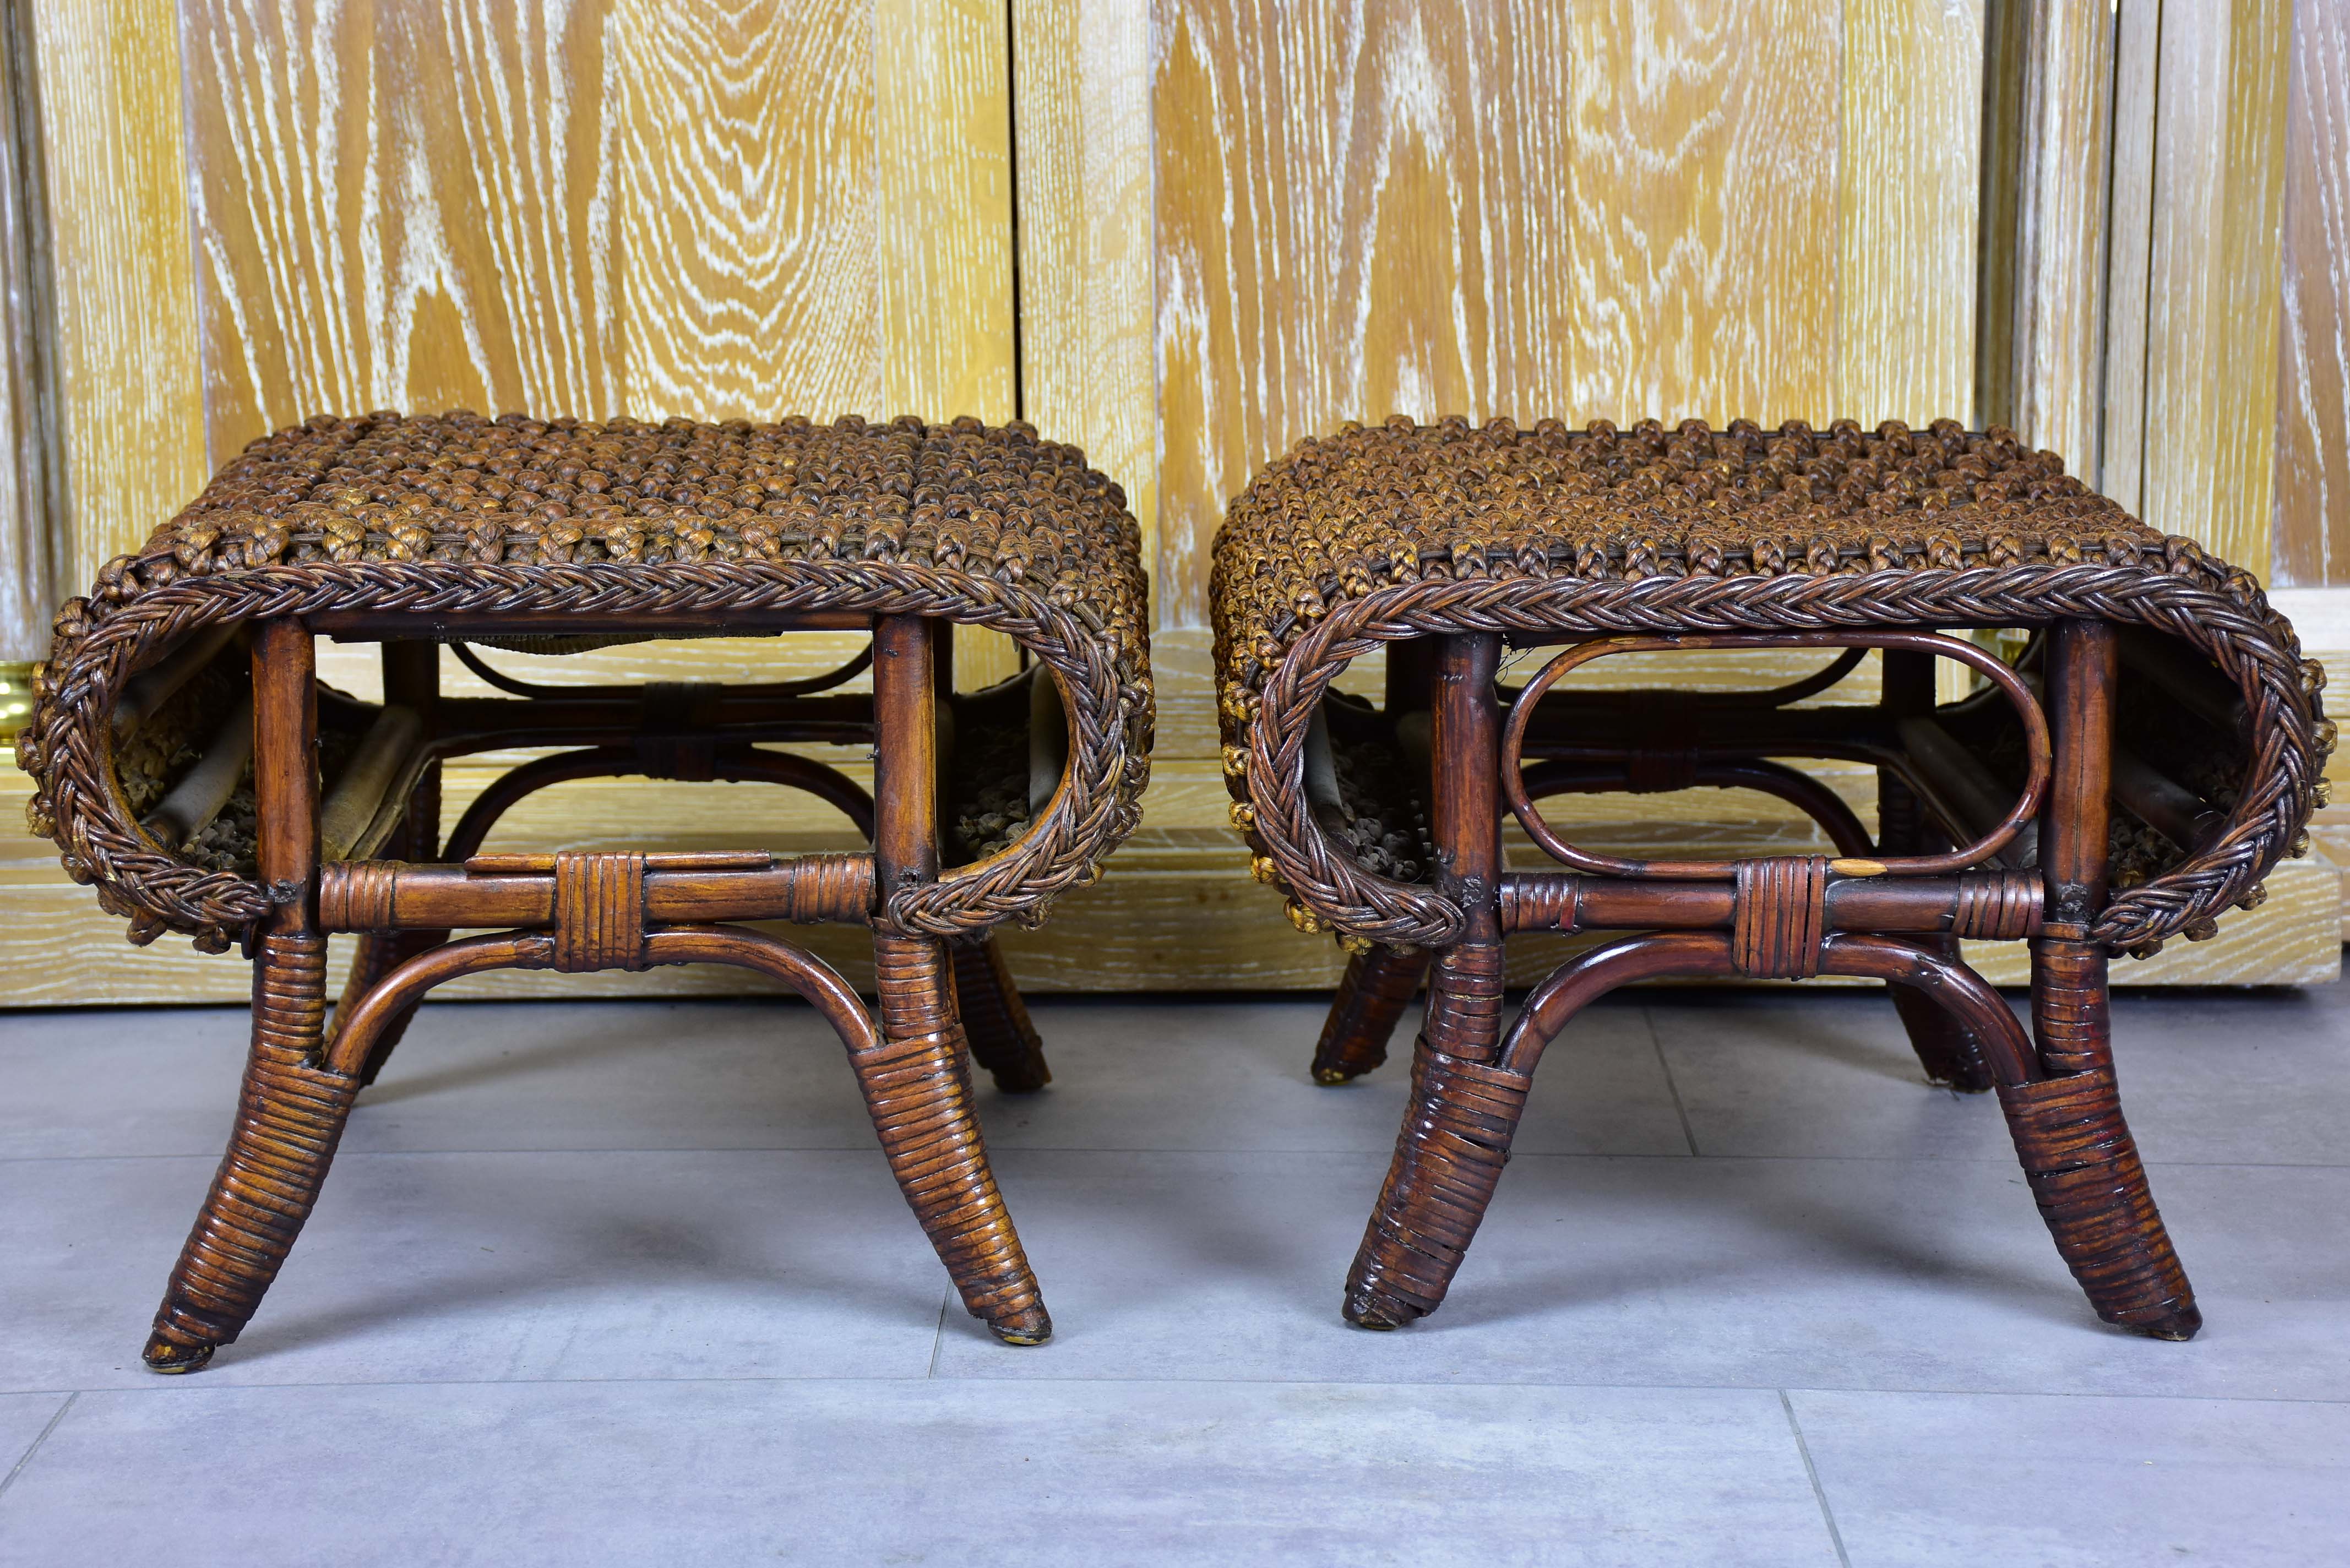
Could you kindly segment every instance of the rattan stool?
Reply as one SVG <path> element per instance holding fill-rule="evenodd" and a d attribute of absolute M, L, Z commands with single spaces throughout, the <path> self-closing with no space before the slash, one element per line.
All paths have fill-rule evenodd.
<path fill-rule="evenodd" d="M 1424 972 L 1430 995 L 1397 1155 L 1346 1289 L 1346 1316 L 1370 1328 L 1402 1325 L 1439 1305 L 1492 1194 L 1541 1053 L 1580 1006 L 1620 983 L 1666 975 L 1864 976 L 1887 981 L 1929 1078 L 1997 1095 L 2043 1219 L 2101 1317 L 2162 1338 L 2188 1338 L 2200 1321 L 2117 1105 L 2106 1011 L 2108 955 L 2149 953 L 2170 933 L 2201 937 L 2288 852 L 2299 854 L 2334 729 L 2319 712 L 2321 676 L 2250 576 L 2146 529 L 2003 430 L 1809 427 L 1471 425 L 1399 421 L 1303 443 L 1240 496 L 1215 546 L 1212 594 L 1227 780 L 1261 879 L 1284 886 L 1299 925 L 1336 929 L 1354 955 L 1314 1062 L 1327 1083 L 1370 1069 Z M 1536 803 L 1562 792 L 1679 790 L 1702 784 L 1767 790 L 1811 814 L 1836 853 L 1756 859 L 1629 860 L 1584 850 L 1559 834 Z M 1791 647 L 1831 649 L 1827 668 L 1791 686 L 1731 697 L 1654 691 L 1566 694 L 1556 684 L 1577 666 L 1629 650 Z M 1523 931 L 1630 931 L 1553 971 L 1503 1031 L 1502 942 Z M 1957 953 L 1961 937 L 2031 942 L 2033 1035 Z M 1879 771 L 1877 839 L 1835 794 L 1778 757 L 1856 760 Z M 1883 657 L 1883 699 L 1874 706 L 1789 707 L 1841 680 L 1872 649 Z M 1348 661 L 1388 650 L 1384 708 L 1331 691 Z M 1505 806 L 1561 869 L 1507 869 L 1499 833 Z M 1515 691 L 1496 683 L 1503 647 L 1568 646 Z M 1982 679 L 1970 699 L 1937 706 L 1932 659 L 1957 659 Z M 2015 669 L 1950 630 L 2032 628 Z"/>
<path fill-rule="evenodd" d="M 988 934 L 1007 919 L 1034 922 L 1132 828 L 1147 777 L 1152 712 L 1138 530 L 1116 486 L 1024 426 L 605 422 L 380 415 L 315 421 L 254 443 L 191 508 L 64 608 L 18 753 L 36 785 L 33 821 L 139 942 L 171 929 L 255 958 L 252 1050 L 232 1142 L 168 1288 L 145 1358 L 161 1372 L 198 1368 L 249 1321 L 312 1207 L 350 1109 L 430 986 L 485 969 L 629 970 L 708 961 L 762 971 L 809 1000 L 842 1036 L 894 1173 L 972 1312 L 1008 1342 L 1042 1342 L 1051 1324 L 988 1166 L 972 1106 L 966 1048 L 1014 1092 L 1047 1078 L 1036 1038 Z M 873 851 L 778 859 L 767 852 L 479 854 L 494 819 L 528 792 L 565 778 L 632 774 L 667 779 L 764 779 L 814 792 L 858 823 Z M 436 644 L 488 639 L 554 652 L 650 637 L 765 635 L 808 628 L 870 630 L 871 650 L 827 678 L 760 686 L 532 687 L 463 655 L 512 699 L 442 696 Z M 880 1026 L 838 974 L 800 948 L 733 922 L 764 919 L 871 925 Z M 1009 633 L 1035 661 L 1015 680 L 969 696 L 946 695 L 950 621 Z M 438 766 L 444 758 L 515 746 L 566 748 L 504 776 L 440 840 Z M 316 636 L 382 642 L 386 701 L 368 705 L 318 685 Z M 832 768 L 763 742 L 873 744 L 875 794 Z M 357 933 L 359 951 L 330 1027 L 324 988 L 328 935 Z M 871 661 L 871 696 L 836 690 Z"/>

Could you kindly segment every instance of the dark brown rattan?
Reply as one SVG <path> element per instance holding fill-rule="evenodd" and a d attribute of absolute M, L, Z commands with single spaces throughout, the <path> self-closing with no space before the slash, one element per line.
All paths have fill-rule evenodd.
<path fill-rule="evenodd" d="M 320 421 L 256 441 L 178 519 L 103 572 L 92 596 L 66 605 L 18 753 L 35 783 L 34 827 L 59 843 L 69 876 L 99 886 L 109 908 L 193 936 L 212 950 L 251 933 L 270 901 L 254 879 L 190 863 L 150 841 L 120 796 L 109 719 L 129 677 L 194 632 L 224 624 L 356 613 L 413 618 L 424 635 L 462 635 L 468 622 L 532 618 L 573 636 L 589 620 L 645 634 L 728 625 L 752 629 L 799 612 L 933 617 L 1000 630 L 1027 649 L 1058 680 L 1075 737 L 1066 787 L 1010 851 L 890 895 L 893 919 L 940 937 L 975 934 L 1006 919 L 1038 919 L 1055 894 L 1089 880 L 1100 856 L 1131 829 L 1146 784 L 1152 710 L 1138 531 L 1116 486 L 1024 426 L 889 424 L 663 425 L 379 416 Z"/>
<path fill-rule="evenodd" d="M 640 425 L 373 417 L 320 421 L 255 444 L 180 519 L 66 609 L 23 755 L 36 782 L 34 820 L 139 940 L 178 928 L 211 950 L 242 938 L 255 959 L 254 1035 L 241 1116 L 156 1321 L 145 1358 L 157 1371 L 192 1371 L 244 1329 L 301 1230 L 359 1089 L 376 1076 L 424 994 L 447 980 L 504 967 L 578 972 L 709 961 L 759 970 L 805 996 L 841 1035 L 895 1177 L 972 1312 L 1012 1344 L 1045 1339 L 1052 1325 L 988 1165 L 972 1099 L 973 1056 L 1011 1093 L 1041 1088 L 1051 1074 L 990 929 L 1004 919 L 1035 919 L 1130 828 L 1147 776 L 1151 710 L 1137 531 L 1115 486 L 1022 427 Z M 758 779 L 804 790 L 837 807 L 874 847 L 779 861 L 764 851 L 481 853 L 496 819 L 532 791 L 570 778 Z M 650 636 L 803 628 L 869 628 L 873 649 L 825 677 L 755 687 L 546 688 L 499 675 L 497 700 L 442 698 L 433 641 L 524 635 L 543 652 Z M 197 756 L 190 742 L 250 710 L 250 791 L 241 832 L 211 830 L 204 859 L 145 834 L 121 773 L 126 744 L 137 759 L 141 807 L 181 776 L 225 777 L 245 748 Z M 729 921 L 850 922 L 873 929 L 879 1023 L 836 972 L 794 944 Z M 1035 668 L 988 692 L 950 699 L 952 620 L 1005 629 L 1035 656 Z M 440 836 L 439 760 L 515 744 L 575 746 L 515 769 L 478 797 L 444 844 Z M 314 638 L 321 629 L 384 639 L 385 708 L 369 709 L 317 684 Z M 1059 788 L 1034 809 L 1025 736 L 996 733 L 1008 716 L 1055 711 L 1032 688 L 1052 681 L 1069 730 Z M 799 740 L 873 744 L 875 792 L 816 761 L 760 748 Z M 330 1030 L 324 991 L 326 943 L 351 932 L 359 949 Z M 323 756 L 332 808 L 366 857 L 320 857 Z M 983 845 L 941 815 L 944 793 L 993 802 Z M 870 662 L 872 696 L 832 691 Z"/>
<path fill-rule="evenodd" d="M 2212 560 L 2189 541 L 2156 535 L 2001 431 L 1972 434 L 1946 421 L 1927 431 L 1752 427 L 1568 431 L 1551 421 L 1523 431 L 1502 420 L 1485 427 L 1394 425 L 1300 444 L 1238 499 L 1216 543 L 1211 600 L 1229 784 L 1252 811 L 1251 841 L 1275 877 L 1319 919 L 1377 943 L 1442 946 L 1459 939 L 1462 910 L 1438 888 L 1403 884 L 1364 868 L 1315 822 L 1301 780 L 1312 714 L 1347 663 L 1407 638 L 1489 631 L 1539 639 L 2047 625 L 2067 617 L 2147 627 L 2181 640 L 2209 659 L 2241 696 L 2250 739 L 2236 796 L 2220 830 L 2160 875 L 2116 895 L 2094 922 L 2093 939 L 2117 952 L 2203 926 L 2246 896 L 2302 836 L 2334 730 L 2316 702 L 2324 676 L 2249 576 Z"/>
<path fill-rule="evenodd" d="M 2187 1338 L 2200 1323 L 2115 1096 L 2105 995 L 2109 951 L 2149 951 L 2172 931 L 2199 938 L 2286 853 L 2297 853 L 2333 732 L 2315 700 L 2323 677 L 2248 576 L 2146 530 L 2003 431 L 1712 430 L 1400 423 L 1305 444 L 1252 484 L 1217 542 L 1213 599 L 1227 779 L 1261 878 L 1285 886 L 1302 928 L 1336 929 L 1356 954 L 1313 1061 L 1315 1077 L 1334 1084 L 1374 1067 L 1423 968 L 1430 995 L 1395 1159 L 1347 1288 L 1347 1316 L 1369 1327 L 1399 1326 L 1440 1303 L 1495 1189 L 1542 1049 L 1583 1004 L 1621 983 L 1669 975 L 1865 976 L 1892 986 L 1922 1064 L 1934 1081 L 1997 1092 L 2029 1181 L 2058 1248 L 2101 1317 L 2160 1337 Z M 1837 856 L 1635 862 L 1581 850 L 1550 829 L 1534 801 L 1558 793 L 1685 789 L 1703 784 L 1763 788 L 1803 807 L 1835 842 Z M 1551 692 L 1568 669 L 1615 651 L 1791 645 L 1846 649 L 1826 670 L 1775 691 L 1736 694 Z M 2128 668 L 2238 753 L 2187 786 L 2116 750 L 2116 714 L 2135 698 L 2117 653 L 2125 627 L 2163 633 Z M 1414 785 L 1385 802 L 1315 797 L 1307 755 L 1382 730 L 1425 760 L 1428 840 L 1401 876 L 1394 831 L 1421 817 Z M 1503 1033 L 1502 942 L 1517 929 L 1635 931 L 1555 971 Z M 2035 1040 L 1957 955 L 1960 939 L 2032 940 Z M 1880 822 L 1873 845 L 1847 808 L 1765 757 L 1810 755 L 1870 763 L 1880 769 Z M 1870 647 L 1885 655 L 1885 699 L 1877 708 L 1787 709 L 1832 684 Z M 1948 628 L 2038 628 L 2033 687 Z M 1387 714 L 1330 694 L 1345 664 L 1388 649 Z M 1571 871 L 1504 870 L 1497 828 L 1504 797 L 1537 845 Z M 1575 644 L 1514 692 L 1497 685 L 1503 642 Z M 1971 665 L 1993 690 L 1981 701 L 1935 707 L 1932 656 Z M 2169 851 L 2112 887 L 2111 833 L 2151 835 Z M 2115 794 L 2155 814 L 2108 821 Z"/>

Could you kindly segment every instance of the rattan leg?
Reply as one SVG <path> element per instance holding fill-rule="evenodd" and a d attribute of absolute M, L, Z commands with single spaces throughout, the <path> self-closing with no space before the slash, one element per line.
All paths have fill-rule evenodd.
<path fill-rule="evenodd" d="M 1350 959 L 1315 1052 L 1311 1071 L 1315 1081 L 1329 1086 L 1343 1084 L 1376 1069 L 1385 1062 L 1393 1031 L 1418 992 L 1431 961 L 1427 950 L 1377 946 Z"/>
<path fill-rule="evenodd" d="M 1412 1092 L 1386 1183 L 1349 1275 L 1343 1309 L 1347 1320 L 1369 1328 L 1400 1327 L 1440 1304 L 1490 1200 L 1523 1106 L 1530 1075 L 1498 1066 L 1504 968 L 1497 896 L 1501 870 L 1498 720 L 1493 685 L 1501 639 L 1481 635 L 1446 638 L 1437 647 L 1432 699 L 1433 823 L 1444 879 L 1466 909 L 1465 940 L 1434 959 L 1424 1028 L 1416 1044 Z"/>
<path fill-rule="evenodd" d="M 1441 1302 L 1494 1192 L 1532 1079 L 1493 1064 L 1499 1042 L 1503 992 L 1502 948 L 1496 942 L 1450 949 L 1436 961 L 1430 981 L 1428 1024 L 1415 1044 L 1411 1096 L 1386 1181 L 1349 1275 L 1343 1309 L 1347 1320 L 1367 1328 L 1398 1328 L 1433 1311 Z"/>
<path fill-rule="evenodd" d="M 964 1033 L 956 1016 L 942 942 L 876 931 L 875 954 L 882 1034 L 878 1045 L 850 1054 L 885 1153 L 909 1203 L 946 1265 L 969 1311 L 1008 1344 L 1036 1345 L 1049 1337 L 1052 1324 L 987 1161 L 972 1100 Z"/>
<path fill-rule="evenodd" d="M 979 943 L 955 943 L 951 948 L 953 989 L 957 1012 L 969 1039 L 972 1059 L 990 1073 L 1000 1093 L 1020 1094 L 1039 1091 L 1052 1081 L 1040 1039 L 993 936 Z"/>
<path fill-rule="evenodd" d="M 255 964 L 251 1050 L 232 1139 L 166 1290 L 143 1355 L 148 1366 L 161 1372 L 192 1372 L 206 1364 L 218 1345 L 234 1341 L 257 1307 L 311 1210 L 359 1087 L 358 1079 L 321 1070 L 316 1064 L 324 1016 L 325 940 L 318 936 L 264 937 Z"/>
<path fill-rule="evenodd" d="M 2120 1110 L 2114 1075 L 2105 950 L 2087 941 L 2087 923 L 2106 898 L 2112 709 L 2117 650 L 2111 625 L 2066 619 L 2052 628 L 2046 672 L 2054 757 L 2039 845 L 2048 918 L 2033 944 L 2033 1007 L 2036 1050 L 2046 1079 L 2000 1088 L 2001 1099 L 2039 1209 L 2068 1265 L 2103 1319 L 2158 1337 L 2185 1340 L 2201 1325 L 2190 1288 L 2152 1199 L 2146 1174 Z"/>
<path fill-rule="evenodd" d="M 2189 1339 L 2202 1324 L 2190 1286 L 2152 1198 L 2146 1172 L 2119 1106 L 2106 1017 L 2106 960 L 2102 952 L 2079 942 L 2043 939 L 2033 945 L 2033 1011 L 2040 1056 L 2053 1075 L 2037 1083 L 2001 1087 L 1999 1096 L 2036 1203 L 2064 1260 L 2103 1320 L 2166 1340 Z"/>

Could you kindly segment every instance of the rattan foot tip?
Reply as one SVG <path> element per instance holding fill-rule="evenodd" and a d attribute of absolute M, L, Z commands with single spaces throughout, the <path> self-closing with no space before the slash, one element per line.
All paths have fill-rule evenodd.
<path fill-rule="evenodd" d="M 1929 1073 L 1927 1080 L 1929 1085 L 1935 1088 L 1965 1095 L 1981 1095 L 1990 1093 L 1995 1085 L 1988 1075 L 1974 1072 L 1946 1075 Z"/>
<path fill-rule="evenodd" d="M 1359 1072 L 1336 1066 L 1316 1065 L 1312 1070 L 1312 1079 L 1318 1085 L 1325 1086 L 1339 1086 L 1350 1083 L 1360 1075 Z"/>
<path fill-rule="evenodd" d="M 1048 1313 L 1040 1305 L 988 1321 L 988 1327 L 998 1340 L 1007 1345 L 1022 1346 L 1040 1345 L 1049 1341 L 1054 1330 Z"/>
<path fill-rule="evenodd" d="M 991 1076 L 998 1093 L 1010 1095 L 1027 1095 L 1040 1092 L 1053 1081 L 1049 1068 L 1040 1058 L 1032 1062 L 1012 1067 L 992 1070 Z"/>
<path fill-rule="evenodd" d="M 1367 1293 L 1348 1295 L 1341 1311 L 1347 1322 L 1357 1327 L 1376 1332 L 1385 1332 L 1405 1327 L 1424 1314 L 1419 1311 L 1392 1299 Z"/>
<path fill-rule="evenodd" d="M 211 1345 L 185 1345 L 158 1334 L 151 1336 L 142 1353 L 142 1360 L 149 1369 L 159 1374 L 178 1375 L 196 1372 L 208 1365 L 217 1347 Z"/>
<path fill-rule="evenodd" d="M 2190 1303 L 2161 1317 L 2122 1324 L 2123 1327 L 2145 1336 L 2164 1341 L 2182 1343 L 2192 1339 L 2202 1326 L 2202 1317 L 2199 1308 Z"/>

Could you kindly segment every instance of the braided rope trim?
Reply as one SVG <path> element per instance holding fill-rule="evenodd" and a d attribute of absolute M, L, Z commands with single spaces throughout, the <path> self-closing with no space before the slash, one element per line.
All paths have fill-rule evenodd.
<path fill-rule="evenodd" d="M 1435 888 L 1406 884 L 1364 870 L 1314 817 L 1304 785 L 1304 746 L 1312 714 L 1342 669 L 1388 642 L 1431 634 L 1536 632 L 1650 635 L 1806 631 L 1971 624 L 2038 624 L 2064 617 L 2141 625 L 2182 639 L 2210 658 L 2245 698 L 2251 738 L 2241 790 L 2221 831 L 2200 851 L 2156 878 L 2116 896 L 2089 931 L 2090 940 L 2116 952 L 2157 940 L 2216 916 L 2249 893 L 2296 841 L 2314 807 L 2313 792 L 2331 735 L 2315 695 L 2324 673 L 2303 659 L 2291 627 L 2241 576 L 2189 557 L 2170 572 L 2096 563 L 1784 576 L 1659 576 L 1632 581 L 1490 576 L 1400 584 L 1336 604 L 1293 644 L 1258 691 L 1230 691 L 1231 718 L 1246 724 L 1247 781 L 1256 845 L 1297 898 L 1342 931 L 1389 945 L 1447 946 L 1459 940 L 1464 912 Z"/>
<path fill-rule="evenodd" d="M 851 563 L 793 561 L 639 565 L 629 568 L 385 562 L 265 566 L 181 579 L 112 607 L 97 604 L 58 639 L 18 752 L 67 871 L 116 914 L 146 916 L 214 950 L 247 933 L 270 907 L 261 884 L 172 857 L 139 831 L 114 777 L 110 715 L 124 680 L 164 645 L 206 625 L 351 610 L 421 612 L 460 623 L 465 616 L 555 610 L 588 621 L 603 614 L 695 616 L 720 612 L 830 610 L 933 617 L 1004 632 L 1057 675 L 1077 732 L 1066 786 L 1023 837 L 1001 854 L 890 896 L 886 915 L 901 929 L 944 937 L 974 934 L 1008 919 L 1039 922 L 1056 894 L 1096 879 L 1097 862 L 1134 828 L 1148 775 L 1154 707 L 1146 646 L 1123 650 L 1104 635 L 1097 615 L 1074 594 L 1047 594 L 987 576 L 879 560 Z"/>

